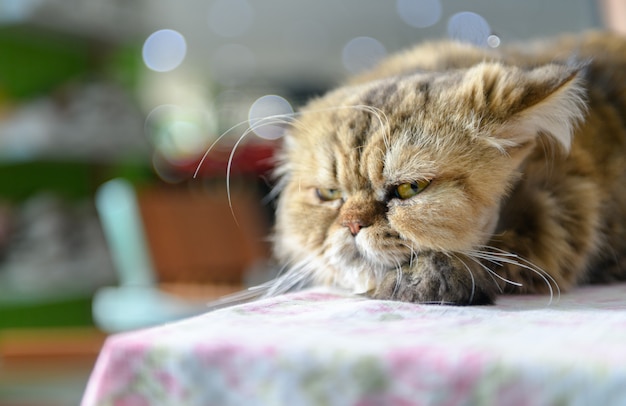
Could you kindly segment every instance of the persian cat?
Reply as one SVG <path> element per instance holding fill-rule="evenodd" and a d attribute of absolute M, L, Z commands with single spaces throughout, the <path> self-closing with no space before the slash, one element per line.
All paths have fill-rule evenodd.
<path fill-rule="evenodd" d="M 274 284 L 285 286 L 306 282 L 337 286 L 377 298 L 426 303 L 461 304 L 491 304 L 499 293 L 553 293 L 565 290 L 577 284 L 608 282 L 626 278 L 626 42 L 617 36 L 594 32 L 491 50 L 449 41 L 427 43 L 391 57 L 372 70 L 311 102 L 295 115 L 284 139 L 277 168 L 279 194 L 273 240 L 275 256 L 286 268 Z"/>

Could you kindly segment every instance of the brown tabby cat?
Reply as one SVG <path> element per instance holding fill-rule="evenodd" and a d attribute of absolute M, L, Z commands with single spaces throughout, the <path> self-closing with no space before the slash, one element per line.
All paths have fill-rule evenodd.
<path fill-rule="evenodd" d="M 454 42 L 428 43 L 390 58 L 372 71 L 312 102 L 302 111 L 287 134 L 278 169 L 281 180 L 274 241 L 276 258 L 289 265 L 281 283 L 291 284 L 307 279 L 370 294 L 374 298 L 426 303 L 491 304 L 499 292 L 554 293 L 581 283 L 608 282 L 626 278 L 626 40 L 609 34 L 589 33 L 492 51 Z"/>

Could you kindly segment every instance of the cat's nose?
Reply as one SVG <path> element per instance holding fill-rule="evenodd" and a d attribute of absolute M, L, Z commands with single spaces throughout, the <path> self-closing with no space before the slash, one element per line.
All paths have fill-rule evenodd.
<path fill-rule="evenodd" d="M 353 236 L 356 236 L 362 228 L 367 226 L 367 224 L 365 224 L 360 220 L 348 220 L 350 221 L 346 221 L 342 222 L 342 226 L 344 226 L 348 228 Z"/>

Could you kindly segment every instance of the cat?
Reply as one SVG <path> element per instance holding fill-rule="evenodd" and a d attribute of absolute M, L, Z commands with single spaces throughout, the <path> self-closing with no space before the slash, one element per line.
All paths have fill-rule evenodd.
<path fill-rule="evenodd" d="M 379 65 L 309 103 L 293 117 L 277 159 L 277 199 L 275 228 L 272 236 L 274 257 L 286 266 L 283 275 L 273 282 L 275 289 L 305 282 L 336 286 L 377 299 L 440 304 L 469 305 L 492 304 L 501 293 L 540 293 L 555 295 L 578 284 L 611 282 L 626 278 L 626 40 L 608 33 L 591 32 L 491 49 L 451 41 L 431 41 L 388 58 Z"/>

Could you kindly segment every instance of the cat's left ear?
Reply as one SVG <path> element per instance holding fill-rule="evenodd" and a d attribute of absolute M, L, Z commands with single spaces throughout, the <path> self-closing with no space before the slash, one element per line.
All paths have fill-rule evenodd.
<path fill-rule="evenodd" d="M 497 64 L 486 63 L 476 67 L 476 72 L 467 71 L 469 75 L 479 75 L 483 95 L 491 93 L 491 99 L 485 106 L 492 117 L 503 124 L 491 134 L 497 146 L 504 149 L 526 144 L 542 134 L 552 138 L 567 152 L 571 147 L 572 134 L 576 125 L 584 119 L 586 108 L 582 72 L 585 66 L 570 66 L 554 64 L 548 64 L 529 70 L 507 67 Z"/>

